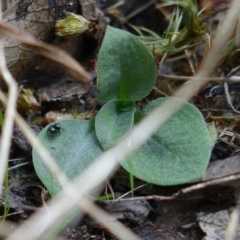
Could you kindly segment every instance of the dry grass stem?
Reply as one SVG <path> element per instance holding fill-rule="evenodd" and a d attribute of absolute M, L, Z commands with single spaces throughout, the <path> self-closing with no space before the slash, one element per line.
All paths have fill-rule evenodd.
<path fill-rule="evenodd" d="M 5 173 L 5 171 L 7 167 L 7 163 L 10 149 L 11 145 L 11 141 L 14 122 L 14 117 L 16 109 L 17 91 L 17 86 L 14 80 L 6 67 L 5 57 L 3 49 L 0 45 L 0 70 L 4 79 L 7 84 L 9 89 L 8 93 L 9 95 L 6 107 L 4 122 L 4 127 L 2 130 L 2 134 L 0 142 L 0 197 L 2 193 L 2 189 Z"/>
<path fill-rule="evenodd" d="M 192 186 L 182 189 L 181 191 L 177 193 L 173 196 L 174 198 L 177 197 L 182 194 L 187 194 L 191 192 L 191 193 L 207 187 L 219 185 L 229 184 L 229 182 L 232 182 L 238 179 L 240 179 L 240 173 L 235 173 L 230 175 L 229 175 L 225 177 L 218 178 L 211 180 L 203 181 L 202 183 L 196 184 Z"/>
<path fill-rule="evenodd" d="M 21 211 L 10 213 L 5 216 L 4 215 L 0 216 L 0 220 L 1 219 L 8 217 L 13 216 L 24 213 L 23 209 L 22 211 Z"/>
<path fill-rule="evenodd" d="M 4 127 L 2 131 L 2 135 L 0 141 L 0 197 L 2 194 L 2 189 L 5 175 L 5 171 L 7 167 L 7 163 L 11 145 L 11 140 L 14 122 L 14 117 L 16 109 L 16 103 L 18 91 L 17 90 L 17 84 L 8 70 L 6 64 L 6 60 L 4 52 L 2 40 L 0 38 L 0 71 L 3 78 L 8 87 L 8 100 L 6 104 L 6 110 L 4 120 Z M 1 3 L 0 6 L 0 13 L 2 12 L 1 7 Z M 0 22 L 2 18 L 2 13 L 0 16 Z"/>
<path fill-rule="evenodd" d="M 143 187 L 147 186 L 149 184 L 147 183 L 142 185 L 141 185 L 137 187 L 132 190 L 129 191 L 125 193 L 119 197 L 117 199 L 116 200 L 119 200 L 125 198 L 126 196 L 131 194 L 131 193 L 136 191 L 137 190 L 142 188 Z M 134 198 L 131 199 L 135 200 L 135 196 Z M 114 201 L 115 201 L 115 199 L 113 200 Z"/>
<path fill-rule="evenodd" d="M 229 82 L 240 82 L 240 77 L 238 76 L 233 76 L 229 78 L 217 77 L 210 77 L 198 78 L 199 81 L 210 82 L 216 82 L 216 83 L 228 81 Z M 180 81 L 192 81 L 194 77 L 190 76 L 181 76 L 167 75 L 163 75 L 162 74 L 158 75 L 158 77 L 163 80 L 167 79 L 165 80 Z"/>
<path fill-rule="evenodd" d="M 20 42 L 20 43 L 25 44 L 33 48 L 34 51 L 39 54 L 50 59 L 58 65 L 70 76 L 80 83 L 85 83 L 83 84 L 89 83 L 92 79 L 92 78 L 89 73 L 86 72 L 81 65 L 66 52 L 59 48 L 40 41 L 36 39 L 31 35 L 26 33 L 21 32 L 8 26 L 7 24 L 1 23 L 0 24 L 0 34 L 1 34 L 8 37 Z"/>

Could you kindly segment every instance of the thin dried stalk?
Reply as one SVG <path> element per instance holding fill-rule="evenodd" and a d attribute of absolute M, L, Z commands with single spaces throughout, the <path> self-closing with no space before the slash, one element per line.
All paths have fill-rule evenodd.
<path fill-rule="evenodd" d="M 1 138 L 0 141 L 0 197 L 2 194 L 2 190 L 6 167 L 7 169 L 7 162 L 10 150 L 11 144 L 11 138 L 13 129 L 14 121 L 14 117 L 16 109 L 17 91 L 17 85 L 15 81 L 8 70 L 6 65 L 6 61 L 3 46 L 1 38 L 0 40 L 0 72 L 8 87 L 9 92 L 8 90 L 9 95 L 8 100 L 6 105 L 6 109 L 4 121 L 4 125 Z M 2 12 L 1 7 L 1 2 L 0 5 L 0 13 Z M 0 22 L 2 18 L 2 14 L 0 14 Z"/>
<path fill-rule="evenodd" d="M 202 81 L 215 82 L 217 83 L 226 81 L 231 82 L 240 82 L 240 77 L 238 76 L 233 76 L 229 78 L 217 77 L 212 77 L 198 78 L 199 81 Z M 192 81 L 194 77 L 190 76 L 181 76 L 169 75 L 165 75 L 161 74 L 157 76 L 161 79 L 165 79 L 175 81 Z"/>
<path fill-rule="evenodd" d="M 213 179 L 208 180 L 201 183 L 199 183 L 189 187 L 181 189 L 181 190 L 173 195 L 172 194 L 172 198 L 176 198 L 179 196 L 188 195 L 186 194 L 193 193 L 193 195 L 195 191 L 199 191 L 201 189 L 207 188 L 207 187 L 220 185 L 229 184 L 229 182 L 233 182 L 240 178 L 240 173 L 235 173 L 224 177 Z"/>

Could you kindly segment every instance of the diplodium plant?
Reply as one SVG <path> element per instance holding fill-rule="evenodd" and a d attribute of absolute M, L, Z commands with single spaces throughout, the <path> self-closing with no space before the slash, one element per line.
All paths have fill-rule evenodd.
<path fill-rule="evenodd" d="M 157 72 L 154 58 L 151 51 L 135 36 L 127 32 L 112 27 L 108 27 L 97 59 L 98 65 L 97 85 L 100 92 L 97 100 L 105 103 L 93 120 L 63 120 L 46 126 L 37 136 L 53 156 L 66 175 L 72 180 L 80 174 L 105 150 L 113 146 L 156 107 L 164 103 L 168 98 L 155 99 L 140 110 L 136 109 L 136 102 L 144 98 L 151 92 L 156 80 Z M 211 151 L 211 145 L 209 133 L 202 115 L 196 107 L 189 103 L 177 98 L 170 98 L 173 102 L 185 104 L 143 145 L 133 153 L 128 156 L 121 164 L 124 168 L 134 176 L 150 183 L 166 186 L 180 184 L 202 179 L 205 174 Z M 37 174 L 52 195 L 57 194 L 61 189 L 55 178 L 44 165 L 35 150 L 33 148 L 33 161 Z M 107 168 L 109 174 L 118 157 L 117 156 Z M 180 11 L 176 10 L 174 15 L 181 16 Z"/>

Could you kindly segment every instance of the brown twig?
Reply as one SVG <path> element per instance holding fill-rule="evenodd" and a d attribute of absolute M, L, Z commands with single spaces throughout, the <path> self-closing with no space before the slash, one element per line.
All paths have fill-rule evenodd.
<path fill-rule="evenodd" d="M 229 78 L 215 77 L 199 77 L 198 80 L 200 81 L 215 82 L 217 83 L 229 81 L 230 82 L 240 82 L 240 76 L 233 76 Z M 183 76 L 167 75 L 159 74 L 158 77 L 163 80 L 181 81 L 190 81 L 194 80 L 195 77 L 187 76 Z"/>

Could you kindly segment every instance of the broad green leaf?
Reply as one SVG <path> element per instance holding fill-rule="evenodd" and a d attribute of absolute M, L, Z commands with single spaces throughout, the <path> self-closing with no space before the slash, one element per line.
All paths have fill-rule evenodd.
<path fill-rule="evenodd" d="M 104 105 L 98 113 L 96 117 L 95 124 L 96 131 L 97 137 L 103 149 L 107 149 L 117 142 L 123 135 L 131 129 L 134 120 L 135 104 L 133 101 L 128 101 L 112 100 Z"/>
<path fill-rule="evenodd" d="M 117 99 L 122 100 L 130 100 L 135 101 L 143 98 L 149 94 L 155 82 L 157 72 L 154 60 L 152 55 L 143 43 L 140 42 L 137 37 L 125 31 L 108 26 L 101 48 L 98 55 L 98 69 L 97 82 L 100 93 L 97 100 L 104 101 L 108 101 Z"/>
<path fill-rule="evenodd" d="M 40 133 L 38 137 L 43 144 L 48 150 L 55 159 L 60 167 L 67 176 L 68 178 L 72 180 L 84 171 L 103 151 L 96 137 L 94 125 L 94 120 L 87 121 L 73 120 L 65 120 L 58 122 L 61 127 L 60 132 L 53 133 L 49 131 L 49 127 L 54 126 L 55 123 L 49 125 L 44 128 Z M 49 191 L 52 196 L 56 194 L 62 189 L 55 179 L 55 178 L 44 165 L 34 149 L 33 150 L 33 163 L 37 174 L 40 179 Z M 109 173 L 113 165 L 109 167 Z"/>
<path fill-rule="evenodd" d="M 186 183 L 204 178 L 211 152 L 211 145 L 209 133 L 203 118 L 199 110 L 192 105 L 186 102 L 186 104 L 175 114 L 157 131 L 155 135 L 151 138 L 141 147 L 127 158 L 122 164 L 125 169 L 135 176 L 148 182 L 160 185 L 174 185 Z M 156 107 L 169 98 L 160 98 L 149 103 L 138 115 L 139 121 L 146 116 Z M 173 101 L 184 101 L 176 98 L 172 98 Z"/>

